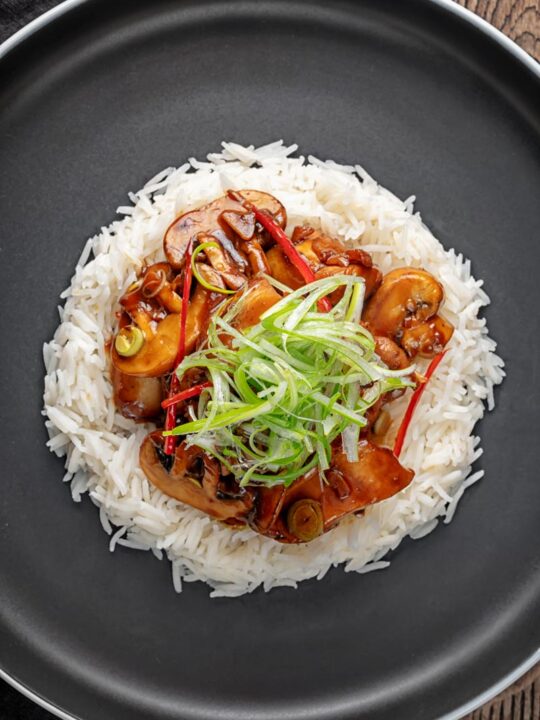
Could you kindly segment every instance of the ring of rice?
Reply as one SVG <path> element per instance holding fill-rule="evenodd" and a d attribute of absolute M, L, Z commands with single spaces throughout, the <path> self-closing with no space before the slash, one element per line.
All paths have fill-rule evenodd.
<path fill-rule="evenodd" d="M 258 149 L 223 142 L 223 152 L 209 155 L 207 163 L 193 160 L 179 168 L 164 170 L 130 198 L 132 205 L 117 209 L 124 216 L 87 242 L 69 287 L 62 295 L 66 300 L 54 338 L 44 346 L 45 376 L 44 408 L 51 452 L 66 457 L 64 481 L 70 481 L 73 499 L 78 503 L 86 492 L 97 507 L 104 530 L 110 535 L 110 551 L 117 545 L 152 551 L 159 559 L 165 554 L 171 560 L 174 588 L 180 592 L 183 581 L 205 580 L 213 589 L 211 596 L 237 596 L 259 587 L 296 586 L 300 580 L 323 577 L 330 567 L 344 563 L 346 571 L 366 572 L 389 566 L 382 558 L 406 537 L 421 538 L 435 528 L 440 518 L 449 523 L 464 490 L 482 477 L 482 469 L 471 474 L 472 464 L 481 456 L 480 439 L 472 434 L 476 423 L 494 404 L 493 387 L 504 379 L 503 365 L 479 310 L 490 302 L 480 281 L 471 277 L 470 262 L 452 250 L 445 250 L 413 210 L 413 196 L 404 202 L 380 186 L 359 166 L 343 166 L 313 158 L 290 157 L 298 148 L 277 142 Z M 411 485 L 397 495 L 341 522 L 339 526 L 311 543 L 297 546 L 283 545 L 247 529 L 233 531 L 192 508 L 164 495 L 149 483 L 138 465 L 138 448 L 150 425 L 137 424 L 116 413 L 109 376 L 106 343 L 113 331 L 118 300 L 145 259 L 161 259 L 163 233 L 176 215 L 212 200 L 228 189 L 254 188 L 272 193 L 287 207 L 290 229 L 297 224 L 307 223 L 351 244 L 360 243 L 384 272 L 403 265 L 423 266 L 441 280 L 445 289 L 444 315 L 456 328 L 445 359 L 427 387 L 407 436 L 401 461 L 417 473 Z M 391 406 L 395 416 L 403 412 L 405 398 Z"/>

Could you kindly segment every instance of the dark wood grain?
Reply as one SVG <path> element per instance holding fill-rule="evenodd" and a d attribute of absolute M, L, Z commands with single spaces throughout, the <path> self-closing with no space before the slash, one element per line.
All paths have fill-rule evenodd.
<path fill-rule="evenodd" d="M 536 59 L 540 61 L 540 0 L 455 0 L 461 5 L 471 10 L 488 21 L 511 38 Z"/>
<path fill-rule="evenodd" d="M 464 720 L 538 720 L 540 716 L 540 666 L 536 666 L 528 673 L 494 700 L 467 716 Z"/>

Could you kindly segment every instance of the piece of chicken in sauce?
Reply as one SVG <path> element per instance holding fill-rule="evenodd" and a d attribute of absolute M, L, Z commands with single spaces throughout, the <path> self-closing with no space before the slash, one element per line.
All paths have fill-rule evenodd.
<path fill-rule="evenodd" d="M 438 313 L 444 297 L 443 286 L 426 270 L 410 267 L 397 268 L 384 276 L 364 250 L 347 248 L 341 241 L 309 226 L 294 227 L 290 238 L 283 239 L 288 214 L 277 198 L 257 190 L 244 190 L 182 214 L 167 228 L 163 245 L 165 260 L 144 266 L 120 300 L 117 332 L 111 344 L 111 374 L 115 403 L 122 414 L 139 422 L 153 421 L 157 428 L 147 435 L 140 448 L 140 464 L 148 480 L 162 492 L 234 527 L 247 525 L 260 534 L 285 543 L 308 542 L 335 526 L 341 519 L 399 492 L 410 483 L 415 473 L 404 467 L 385 443 L 391 419 L 384 407 L 405 391 L 389 389 L 367 406 L 352 460 L 339 435 L 327 447 L 329 461 L 323 470 L 317 463 L 291 483 L 279 483 L 279 468 L 275 468 L 277 483 L 244 482 L 225 462 L 192 442 L 189 435 L 167 441 L 161 429 L 192 421 L 196 416 L 199 388 L 211 385 L 208 374 L 195 367 L 178 377 L 172 375 L 180 360 L 208 345 L 208 332 L 212 319 L 224 316 L 237 304 L 230 332 L 243 333 L 254 327 L 286 296 L 285 287 L 295 290 L 303 286 L 308 272 L 314 281 L 335 277 L 362 278 L 364 301 L 361 316 L 356 319 L 372 343 L 379 362 L 392 371 L 412 370 L 415 357 L 432 358 L 444 348 L 452 336 L 453 326 Z M 327 297 L 333 307 L 342 300 L 346 288 L 337 286 Z M 258 220 L 263 212 L 276 231 L 273 236 Z M 234 335 L 229 336 L 227 347 L 234 353 Z M 370 394 L 370 384 L 361 388 L 360 397 Z M 178 401 L 170 404 L 173 385 Z M 256 442 L 246 436 L 245 443 Z"/>

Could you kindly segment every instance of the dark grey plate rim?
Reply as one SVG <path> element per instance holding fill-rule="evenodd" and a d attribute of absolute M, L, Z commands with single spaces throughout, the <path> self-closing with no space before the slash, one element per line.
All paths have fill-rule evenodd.
<path fill-rule="evenodd" d="M 490 37 L 531 72 L 540 79 L 540 64 L 512 40 L 485 20 L 474 13 L 458 4 L 455 0 L 429 0 L 430 2 L 463 19 L 473 26 L 480 32 Z M 457 720 L 472 712 L 491 700 L 511 685 L 540 661 L 540 646 L 533 654 L 503 678 L 468 702 L 462 705 L 455 710 L 443 716 L 438 720 Z M 74 8 L 87 2 L 87 0 L 64 0 L 58 5 L 39 16 L 15 33 L 0 45 L 0 61 L 10 52 L 39 30 Z M 16 690 L 39 706 L 62 720 L 83 720 L 80 717 L 70 714 L 43 698 L 0 667 L 0 678 Z"/>

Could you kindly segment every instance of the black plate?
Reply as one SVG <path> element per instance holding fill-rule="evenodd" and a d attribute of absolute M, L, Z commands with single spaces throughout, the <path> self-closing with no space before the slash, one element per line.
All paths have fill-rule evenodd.
<path fill-rule="evenodd" d="M 539 327 L 540 128 L 539 73 L 520 53 L 446 2 L 366 0 L 334 2 L 180 2 L 176 0 L 91 0 L 66 4 L 64 13 L 9 48 L 0 62 L 0 196 L 2 387 L 0 534 L 0 663 L 10 678 L 83 720 L 318 718 L 431 719 L 453 712 L 533 658 L 540 640 L 540 502 L 538 420 L 540 338 Z M 113 218 L 128 191 L 165 166 L 218 149 L 221 138 L 259 145 L 281 137 L 320 157 L 364 164 L 383 184 L 402 196 L 416 193 L 424 219 L 444 243 L 470 256 L 494 301 L 486 316 L 509 370 L 494 413 L 482 423 L 486 479 L 468 492 L 453 522 L 420 542 L 401 546 L 389 570 L 364 577 L 335 570 L 322 581 L 233 600 L 210 601 L 204 585 L 189 586 L 179 598 L 173 592 L 167 563 L 123 549 L 111 556 L 92 503 L 72 504 L 59 461 L 48 453 L 40 414 L 42 386 L 41 345 L 55 330 L 57 294 L 66 286 L 84 240 Z"/>

